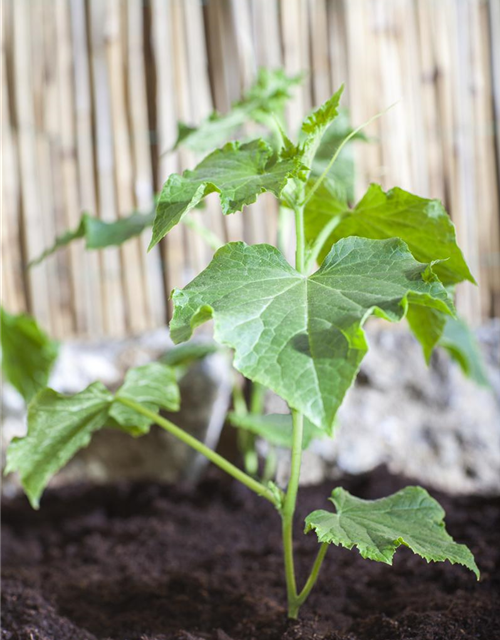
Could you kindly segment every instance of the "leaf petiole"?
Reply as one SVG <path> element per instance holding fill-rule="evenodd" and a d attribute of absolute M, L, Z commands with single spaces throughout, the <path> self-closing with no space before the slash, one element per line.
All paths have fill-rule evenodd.
<path fill-rule="evenodd" d="M 154 412 L 148 409 L 139 403 L 124 397 L 117 396 L 114 402 L 119 402 L 127 407 L 148 418 L 174 436 L 195 450 L 200 453 L 217 466 L 253 491 L 266 499 L 276 507 L 278 507 L 276 499 L 272 492 L 266 487 L 258 481 L 252 478 L 220 455 L 173 423 Z"/>
<path fill-rule="evenodd" d="M 320 186 L 326 177 L 345 145 L 363 129 L 386 113 L 398 103 L 397 101 L 362 124 L 349 133 L 340 144 L 328 164 L 323 172 L 313 186 L 307 196 L 305 201 L 304 206 L 308 203 L 316 191 Z"/>

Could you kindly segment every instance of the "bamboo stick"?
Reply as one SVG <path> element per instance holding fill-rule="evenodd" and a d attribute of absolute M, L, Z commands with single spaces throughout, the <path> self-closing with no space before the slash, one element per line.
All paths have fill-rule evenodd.
<path fill-rule="evenodd" d="M 80 213 L 85 210 L 97 215 L 96 190 L 94 164 L 94 145 L 90 64 L 87 48 L 88 33 L 85 0 L 70 0 L 71 46 L 73 85 L 71 95 L 61 95 L 61 102 L 72 100 L 72 106 L 68 105 L 68 109 L 72 108 L 75 132 L 77 181 L 75 189 L 77 196 L 77 207 Z M 85 281 L 84 302 L 88 323 L 87 334 L 94 336 L 104 335 L 104 305 L 105 295 L 102 279 L 102 256 L 97 252 L 84 252 L 85 279 L 76 280 L 78 286 Z M 68 216 L 74 216 L 74 206 L 68 199 Z M 67 135 L 71 136 L 71 123 L 66 123 Z M 68 198 L 74 197 L 73 192 Z M 74 274 L 75 279 L 79 276 Z"/>
<path fill-rule="evenodd" d="M 98 193 L 98 211 L 101 219 L 111 221 L 117 219 L 117 212 L 114 185 L 113 146 L 113 130 L 111 112 L 111 103 L 106 54 L 106 32 L 109 4 L 98 0 L 90 0 L 90 23 L 91 65 L 96 144 L 96 161 Z M 103 301 L 105 329 L 109 335 L 123 335 L 127 324 L 122 284 L 122 269 L 120 249 L 107 249 L 101 253 L 104 297 Z"/>

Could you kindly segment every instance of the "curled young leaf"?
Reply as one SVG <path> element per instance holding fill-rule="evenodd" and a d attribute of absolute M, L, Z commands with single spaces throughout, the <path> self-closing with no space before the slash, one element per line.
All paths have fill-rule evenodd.
<path fill-rule="evenodd" d="M 351 237 L 335 243 L 319 271 L 308 277 L 293 269 L 278 250 L 269 245 L 248 246 L 240 242 L 226 245 L 216 253 L 210 265 L 182 290 L 173 291 L 174 313 L 170 327 L 172 340 L 177 343 L 187 340 L 195 327 L 213 317 L 215 340 L 235 350 L 234 365 L 244 376 L 273 390 L 320 429 L 329 430 L 345 393 L 352 383 L 367 349 L 363 325 L 372 312 L 393 322 L 402 319 L 410 302 L 439 309 L 445 313 L 453 313 L 453 305 L 446 290 L 428 265 L 416 262 L 405 243 L 397 239 L 382 241 Z"/>
<path fill-rule="evenodd" d="M 455 543 L 452 538 L 446 531 L 444 521 L 445 511 L 422 487 L 409 486 L 388 497 L 376 500 L 365 500 L 352 496 L 343 488 L 335 488 L 330 499 L 336 507 L 336 513 L 323 510 L 314 511 L 305 519 L 305 534 L 314 529 L 320 543 L 328 543 L 343 546 L 349 550 L 356 546 L 363 557 L 391 565 L 397 548 L 402 545 L 409 547 L 412 551 L 428 561 L 448 561 L 453 564 L 460 564 L 471 570 L 479 580 L 479 571 L 472 554 L 465 545 Z"/>

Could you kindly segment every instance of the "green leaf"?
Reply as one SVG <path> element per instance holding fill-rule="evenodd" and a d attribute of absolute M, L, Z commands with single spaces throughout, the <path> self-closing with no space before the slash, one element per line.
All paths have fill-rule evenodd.
<path fill-rule="evenodd" d="M 198 126 L 194 127 L 182 123 L 178 123 L 178 136 L 174 148 L 182 145 L 199 152 L 205 152 L 225 142 L 250 120 L 265 124 L 267 120 L 273 114 L 280 115 L 286 103 L 291 97 L 291 89 L 301 81 L 301 76 L 288 76 L 280 69 L 274 70 L 260 69 L 256 81 L 243 98 L 233 104 L 229 113 L 222 115 L 215 112 Z"/>
<path fill-rule="evenodd" d="M 275 446 L 287 448 L 292 448 L 292 435 L 293 431 L 292 418 L 291 414 L 272 414 L 264 415 L 247 413 L 243 415 L 232 412 L 228 415 L 228 420 L 232 426 L 248 431 L 262 438 Z M 304 418 L 302 448 L 307 450 L 313 439 L 321 439 L 327 435 L 332 436 L 333 428 L 328 434 L 323 430 L 318 428 L 308 420 Z"/>
<path fill-rule="evenodd" d="M 354 380 L 367 346 L 362 326 L 370 314 L 374 313 L 391 321 L 398 321 L 404 317 L 409 302 L 435 307 L 446 313 L 453 313 L 453 305 L 446 290 L 433 273 L 430 266 L 415 261 L 405 243 L 398 239 L 381 241 L 352 237 L 341 240 L 334 246 L 319 270 L 309 278 L 299 273 L 288 264 L 280 252 L 270 245 L 248 246 L 241 242 L 227 244 L 217 252 L 209 266 L 182 290 L 173 291 L 174 313 L 170 327 L 172 340 L 176 343 L 188 340 L 194 328 L 213 317 L 216 341 L 235 349 L 234 366 L 246 377 L 271 389 L 287 401 L 290 407 L 300 411 L 317 427 L 329 430 L 345 393 Z"/>
<path fill-rule="evenodd" d="M 473 332 L 463 319 L 450 317 L 447 320 L 442 337 L 440 338 L 439 345 L 447 350 L 452 358 L 458 363 L 464 374 L 470 378 L 480 386 L 491 387 L 479 346 Z"/>
<path fill-rule="evenodd" d="M 435 273 L 445 285 L 455 284 L 464 280 L 475 282 L 457 244 L 454 225 L 440 201 L 421 198 L 399 188 L 384 192 L 379 185 L 372 184 L 365 195 L 355 208 L 344 212 L 340 221 L 323 247 L 320 258 L 324 258 L 330 249 L 331 244 L 344 237 L 355 236 L 377 239 L 397 237 L 405 241 L 415 258 L 422 262 L 443 261 L 434 265 Z M 338 216 L 338 203 L 334 200 L 332 204 L 331 216 Z M 308 223 L 308 211 L 306 210 L 305 218 L 306 234 Z"/>
<path fill-rule="evenodd" d="M 471 551 L 464 545 L 455 543 L 446 531 L 444 521 L 445 512 L 436 500 L 420 487 L 409 486 L 388 497 L 377 500 L 364 500 L 354 497 L 342 488 L 335 488 L 330 499 L 338 510 L 335 514 L 324 510 L 318 510 L 307 516 L 305 531 L 315 530 L 319 541 L 342 546 L 351 550 L 355 545 L 363 558 L 367 558 L 391 565 L 395 551 L 401 545 L 407 546 L 414 552 L 428 561 L 448 561 L 453 564 L 461 564 L 474 572 L 478 579 L 480 574 Z"/>
<path fill-rule="evenodd" d="M 179 393 L 173 369 L 160 363 L 151 363 L 128 371 L 124 384 L 118 391 L 115 397 L 99 382 L 94 383 L 81 392 L 71 396 L 66 396 L 48 388 L 42 390 L 33 398 L 28 408 L 28 434 L 22 438 L 14 438 L 8 447 L 6 473 L 19 471 L 22 485 L 33 507 L 38 509 L 40 496 L 52 476 L 70 460 L 78 450 L 88 445 L 94 432 L 104 427 L 114 427 L 133 435 L 140 435 L 147 432 L 151 422 L 140 414 L 116 401 L 121 398 L 135 401 L 156 412 L 160 407 L 173 412 L 179 408 Z"/>
<path fill-rule="evenodd" d="M 112 246 L 117 246 L 138 235 L 148 227 L 152 226 L 154 219 L 154 213 L 146 214 L 135 212 L 129 216 L 113 222 L 105 222 L 87 213 L 83 214 L 77 228 L 72 231 L 68 231 L 57 237 L 54 244 L 43 252 L 39 257 L 30 262 L 30 266 L 36 265 L 61 248 L 80 238 L 84 238 L 87 250 L 100 249 Z"/>
<path fill-rule="evenodd" d="M 184 367 L 188 366 L 194 362 L 201 360 L 219 350 L 219 346 L 214 342 L 202 342 L 190 341 L 188 343 L 177 345 L 166 352 L 161 358 L 162 362 L 172 367 Z"/>
<path fill-rule="evenodd" d="M 409 305 L 407 315 L 407 319 L 411 330 L 421 344 L 426 362 L 429 363 L 433 350 L 438 343 L 441 337 L 447 321 L 449 317 L 436 309 L 428 307 L 415 305 Z"/>
<path fill-rule="evenodd" d="M 7 379 L 19 392 L 27 402 L 42 388 L 47 384 L 50 372 L 58 354 L 58 343 L 50 339 L 31 316 L 23 314 L 13 316 L 0 307 L 2 362 L 2 369 Z"/>
<path fill-rule="evenodd" d="M 180 407 L 180 394 L 176 379 L 175 370 L 167 365 L 156 362 L 148 364 L 129 370 L 122 386 L 116 393 L 116 398 L 126 398 L 137 402 L 152 411 L 157 412 L 162 408 L 168 411 L 178 411 Z M 120 403 L 115 402 L 110 409 L 109 415 L 124 429 L 133 435 L 141 435 L 147 432 L 152 423 L 147 417 Z"/>
<path fill-rule="evenodd" d="M 73 396 L 64 396 L 51 389 L 45 389 L 39 392 L 30 403 L 28 410 L 28 435 L 23 438 L 14 438 L 8 447 L 6 472 L 19 471 L 22 485 L 33 507 L 38 509 L 40 496 L 51 477 L 69 461 L 79 449 L 86 447 L 90 442 L 92 434 L 104 426 L 108 418 L 108 411 L 113 397 L 101 383 L 96 382 L 83 391 Z"/>
<path fill-rule="evenodd" d="M 256 140 L 248 143 L 231 142 L 210 154 L 192 171 L 187 170 L 182 175 L 172 174 L 163 187 L 157 206 L 150 249 L 157 244 L 181 219 L 185 214 L 209 194 L 215 192 L 219 193 L 223 213 L 227 215 L 242 210 L 243 206 L 253 203 L 262 192 L 270 191 L 278 198 L 290 177 L 299 177 L 302 173 L 303 169 L 297 157 L 290 157 L 290 154 L 283 158 L 276 156 L 270 146 L 264 140 Z"/>
<path fill-rule="evenodd" d="M 302 131 L 306 136 L 302 145 L 303 161 L 306 166 L 311 167 L 315 155 L 326 131 L 338 115 L 340 99 L 344 89 L 343 84 L 336 93 L 305 119 L 302 125 Z"/>

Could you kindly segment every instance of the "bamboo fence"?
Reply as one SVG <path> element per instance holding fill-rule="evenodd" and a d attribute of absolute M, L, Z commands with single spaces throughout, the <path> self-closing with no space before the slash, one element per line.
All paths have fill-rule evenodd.
<path fill-rule="evenodd" d="M 183 286 L 211 258 L 211 252 L 191 230 L 179 225 L 153 253 L 146 254 L 148 233 L 120 248 L 86 253 L 80 241 L 30 270 L 25 265 L 53 241 L 56 234 L 76 225 L 83 209 L 111 221 L 136 210 L 149 211 L 155 194 L 169 174 L 194 164 L 194 154 L 184 151 L 162 155 L 175 141 L 177 119 L 195 124 L 215 109 L 223 112 L 250 85 L 259 67 L 283 67 L 288 73 L 308 72 L 304 86 L 298 89 L 286 115 L 293 130 L 310 108 L 324 100 L 344 81 L 352 121 L 357 125 L 399 99 L 399 104 L 366 131 L 376 142 L 356 147 L 357 191 L 360 195 L 371 180 L 388 187 L 396 185 L 445 202 L 457 227 L 459 240 L 480 286 L 461 285 L 457 305 L 473 324 L 500 313 L 500 154 L 500 0 L 191 0 L 2 0 L 2 299 L 8 311 L 29 310 L 55 337 L 114 335 L 139 332 L 163 324 L 168 314 L 168 294 L 173 286 Z M 273 199 L 265 196 L 243 214 L 221 217 L 216 197 L 201 214 L 204 223 L 224 238 L 255 242 L 275 240 L 276 211 Z"/>

